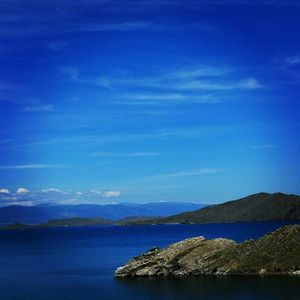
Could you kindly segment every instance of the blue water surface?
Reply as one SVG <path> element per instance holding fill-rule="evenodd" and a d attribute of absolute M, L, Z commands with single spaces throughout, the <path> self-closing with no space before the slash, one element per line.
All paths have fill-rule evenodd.
<path fill-rule="evenodd" d="M 58 300 L 131 299 L 147 300 L 162 299 L 186 300 L 203 299 L 234 299 L 238 300 L 257 299 L 271 300 L 292 299 L 300 299 L 300 278 L 296 276 L 274 276 L 216 277 L 212 276 L 202 277 L 145 279 L 115 280 L 113 276 L 114 270 L 132 257 L 154 246 L 162 247 L 185 238 L 202 235 L 208 238 L 224 237 L 240 242 L 246 239 L 257 238 L 270 231 L 288 223 L 281 222 L 258 222 L 254 223 L 183 225 L 130 226 L 126 227 L 109 226 L 74 228 L 64 228 L 17 230 L 0 230 L 0 299 L 7 300 Z"/>

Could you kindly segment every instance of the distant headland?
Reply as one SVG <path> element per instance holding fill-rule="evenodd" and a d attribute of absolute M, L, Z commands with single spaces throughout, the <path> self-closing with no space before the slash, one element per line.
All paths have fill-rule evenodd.
<path fill-rule="evenodd" d="M 292 194 L 276 193 L 257 193 L 243 198 L 219 204 L 206 206 L 206 207 L 196 210 L 173 215 L 168 217 L 164 217 L 148 220 L 135 220 L 127 223 L 127 225 L 134 224 L 170 224 L 174 223 L 185 224 L 221 223 L 247 222 L 260 221 L 295 221 L 300 220 L 300 196 Z"/>

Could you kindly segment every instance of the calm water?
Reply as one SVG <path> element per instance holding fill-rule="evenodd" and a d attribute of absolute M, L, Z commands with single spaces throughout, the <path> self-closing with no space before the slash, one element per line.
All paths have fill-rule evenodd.
<path fill-rule="evenodd" d="M 103 227 L 40 229 L 19 231 L 0 231 L 0 300 L 48 300 L 52 299 L 59 300 L 71 299 L 76 300 L 137 299 L 141 300 L 168 299 L 180 300 L 209 299 L 241 299 L 245 300 L 262 299 L 267 300 L 300 299 L 300 278 L 284 276 L 261 277 L 257 276 L 239 277 L 194 277 L 179 279 L 161 279 L 113 280 L 113 273 L 114 269 L 129 259 L 153 246 L 163 246 L 182 239 L 199 235 L 203 235 L 208 238 L 225 237 L 240 241 L 251 238 L 256 238 L 279 227 L 284 223 L 276 222 L 266 223 L 215 224 L 205 225 L 174 225 L 127 227 Z"/>

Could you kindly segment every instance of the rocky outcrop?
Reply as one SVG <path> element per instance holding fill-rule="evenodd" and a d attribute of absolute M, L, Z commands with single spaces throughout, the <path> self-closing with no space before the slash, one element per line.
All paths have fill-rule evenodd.
<path fill-rule="evenodd" d="M 153 248 L 141 255 L 133 258 L 123 266 L 118 268 L 115 272 L 115 277 L 139 277 L 160 276 L 211 275 L 250 274 L 292 274 L 296 275 L 300 274 L 300 225 L 289 225 L 281 228 L 274 232 L 268 234 L 257 240 L 251 240 L 238 244 L 231 240 L 220 238 L 211 240 L 207 240 L 203 237 L 197 237 L 184 240 L 168 246 L 162 249 L 157 248 Z"/>

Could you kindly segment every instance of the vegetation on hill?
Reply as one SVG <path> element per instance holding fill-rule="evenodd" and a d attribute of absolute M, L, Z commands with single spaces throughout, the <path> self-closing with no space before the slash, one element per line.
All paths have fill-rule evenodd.
<path fill-rule="evenodd" d="M 113 224 L 112 223 L 111 221 L 100 218 L 66 218 L 68 219 L 63 219 L 51 220 L 47 222 L 38 224 L 30 224 L 16 223 L 10 224 L 0 227 L 0 229 L 9 229 L 13 230 L 22 229 L 43 228 L 56 227 L 74 227 L 93 226 L 109 224 Z"/>
<path fill-rule="evenodd" d="M 134 216 L 132 217 L 123 218 L 121 219 L 116 221 L 115 223 L 116 225 L 121 226 L 126 225 L 130 223 L 132 225 L 138 225 L 142 222 L 150 222 L 157 219 L 157 217 L 139 216 L 138 217 Z"/>
<path fill-rule="evenodd" d="M 113 223 L 111 221 L 100 218 L 81 218 L 76 217 L 76 218 L 61 219 L 55 220 L 51 220 L 41 225 L 44 226 L 49 227 L 68 226 L 74 227 L 81 226 L 89 226 L 100 225 L 109 224 Z"/>
<path fill-rule="evenodd" d="M 152 223 L 156 224 L 173 223 L 185 223 L 189 224 L 194 223 L 220 223 L 239 222 L 262 221 L 273 221 L 271 220 L 283 221 L 300 220 L 300 196 L 280 193 L 268 194 L 270 193 L 260 193 L 251 195 L 244 198 L 216 205 L 212 205 L 195 211 L 181 213 L 176 215 L 139 222 L 139 224 L 147 224 Z"/>

